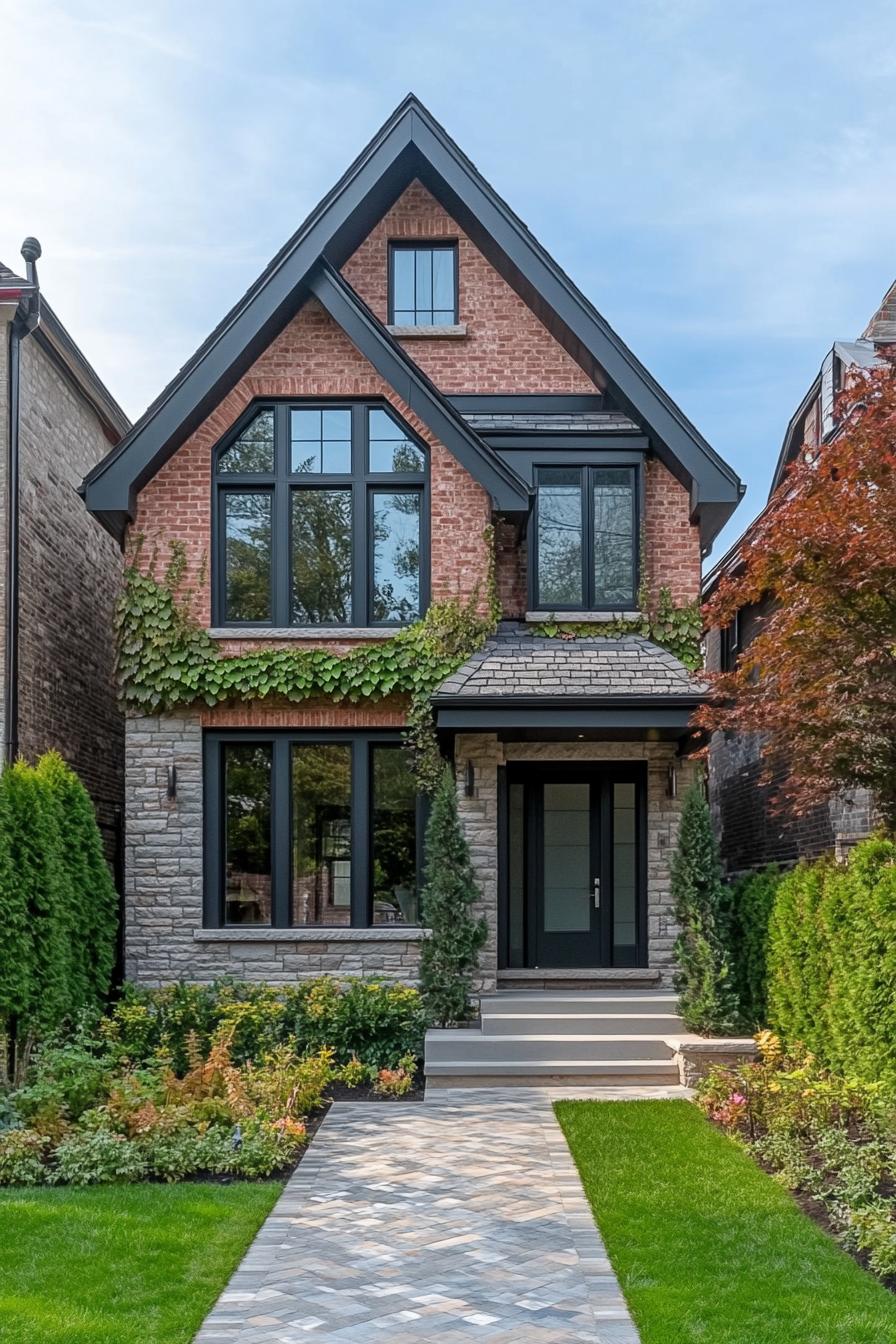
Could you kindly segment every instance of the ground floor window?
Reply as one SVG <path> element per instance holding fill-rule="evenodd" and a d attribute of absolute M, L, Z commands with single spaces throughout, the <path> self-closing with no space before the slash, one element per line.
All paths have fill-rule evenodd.
<path fill-rule="evenodd" d="M 422 805 L 399 738 L 385 734 L 227 733 L 207 733 L 205 741 L 205 924 L 210 927 L 261 926 L 265 927 L 411 925 L 419 923 L 418 899 L 423 822 Z"/>

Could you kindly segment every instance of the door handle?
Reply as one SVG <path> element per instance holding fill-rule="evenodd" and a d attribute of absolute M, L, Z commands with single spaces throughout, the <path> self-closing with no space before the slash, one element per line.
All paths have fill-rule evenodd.
<path fill-rule="evenodd" d="M 594 909 L 600 909 L 600 877 L 595 877 L 593 881 Z"/>

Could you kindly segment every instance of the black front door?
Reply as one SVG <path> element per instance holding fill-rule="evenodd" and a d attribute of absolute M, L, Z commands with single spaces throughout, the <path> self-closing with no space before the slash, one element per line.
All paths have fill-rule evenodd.
<path fill-rule="evenodd" d="M 556 968 L 631 966 L 643 965 L 644 929 L 643 776 L 637 765 L 628 767 L 508 767 L 506 802 L 506 839 L 502 902 L 505 912 L 502 962 L 509 967 Z"/>

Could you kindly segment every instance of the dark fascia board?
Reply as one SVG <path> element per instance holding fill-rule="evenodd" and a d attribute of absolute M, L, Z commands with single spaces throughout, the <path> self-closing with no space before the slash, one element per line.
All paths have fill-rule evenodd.
<path fill-rule="evenodd" d="M 460 708 L 465 709 L 504 707 L 513 708 L 593 708 L 620 710 L 636 709 L 671 708 L 696 708 L 704 698 L 697 690 L 686 694 L 597 695 L 509 694 L 500 693 L 494 696 L 437 693 L 431 697 L 431 702 L 436 709 Z"/>
<path fill-rule="evenodd" d="M 628 349 L 414 96 L 409 95 L 248 291 L 121 442 L 86 478 L 83 489 L 88 507 L 99 514 L 133 515 L 136 494 L 185 439 L 196 429 L 303 302 L 308 274 L 322 255 L 339 268 L 413 178 L 423 181 L 581 366 L 599 380 L 602 370 L 611 381 L 615 400 L 649 429 L 657 451 L 680 477 L 690 482 L 695 516 L 701 517 L 706 504 L 730 515 L 740 498 L 740 482 Z M 703 539 L 710 542 L 715 519 Z"/>
<path fill-rule="evenodd" d="M 435 436 L 489 493 L 497 510 L 504 513 L 527 513 L 530 488 L 514 471 L 486 446 L 341 276 L 327 261 L 320 261 L 309 278 L 309 289 L 361 353 Z"/>
<path fill-rule="evenodd" d="M 564 708 L 536 705 L 516 708 L 493 702 L 480 707 L 458 708 L 438 707 L 436 711 L 437 729 L 445 731 L 498 731 L 504 729 L 538 730 L 551 729 L 592 729 L 685 732 L 689 726 L 694 707 L 584 707 L 577 705 Z"/>
<path fill-rule="evenodd" d="M 40 321 L 34 333 L 36 340 L 90 405 L 101 422 L 105 433 L 112 443 L 117 444 L 131 427 L 131 422 L 45 298 L 41 294 Z"/>
<path fill-rule="evenodd" d="M 821 370 L 819 372 L 788 424 L 772 478 L 768 496 L 770 500 L 782 479 L 792 456 L 797 430 L 801 428 L 804 419 L 814 399 L 819 395 L 821 386 Z"/>

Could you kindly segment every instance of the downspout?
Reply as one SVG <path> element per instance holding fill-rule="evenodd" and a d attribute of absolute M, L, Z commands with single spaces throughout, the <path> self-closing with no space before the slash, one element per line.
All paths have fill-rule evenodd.
<path fill-rule="evenodd" d="M 30 289 L 9 326 L 8 389 L 9 416 L 6 471 L 7 504 L 5 622 L 4 735 L 3 759 L 6 765 L 13 764 L 18 755 L 19 683 L 19 599 L 20 463 L 19 440 L 21 343 L 39 323 L 39 294 L 36 263 L 41 254 L 40 242 L 29 236 L 22 245 L 21 254 L 26 263 L 26 273 Z"/>

